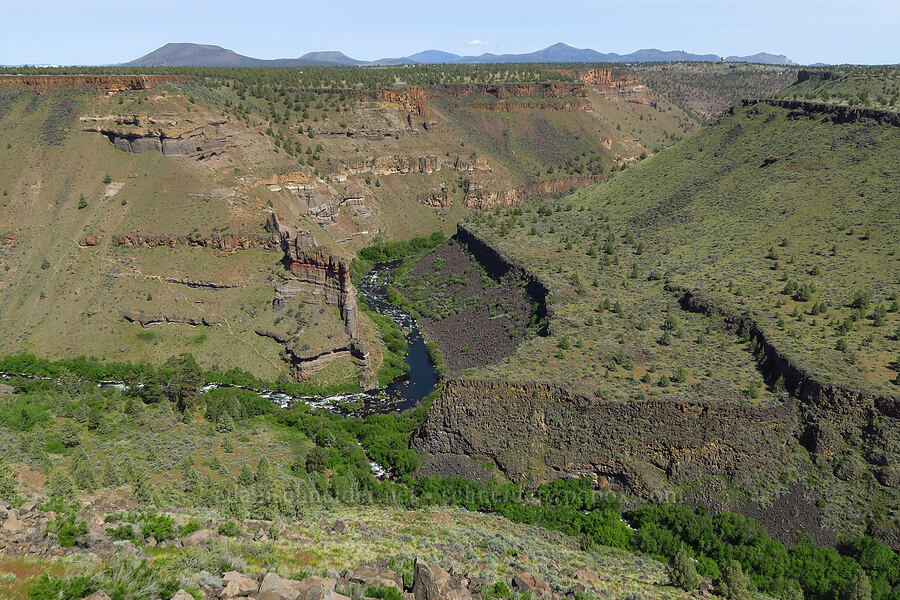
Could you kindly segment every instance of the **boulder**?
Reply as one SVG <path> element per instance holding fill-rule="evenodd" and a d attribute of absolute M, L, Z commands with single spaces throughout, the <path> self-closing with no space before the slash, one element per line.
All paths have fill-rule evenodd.
<path fill-rule="evenodd" d="M 294 580 L 281 578 L 276 573 L 270 572 L 265 575 L 260 585 L 258 593 L 256 597 L 257 600 L 296 600 L 300 595 L 303 588 L 301 582 Z"/>
<path fill-rule="evenodd" d="M 189 534 L 183 537 L 181 541 L 183 547 L 192 547 L 198 545 L 204 541 L 218 535 L 216 531 L 209 529 L 200 529 Z"/>
<path fill-rule="evenodd" d="M 586 566 L 583 566 L 573 572 L 573 579 L 578 582 L 585 585 L 597 585 L 601 582 L 596 572 Z"/>
<path fill-rule="evenodd" d="M 334 524 L 331 529 L 331 533 L 336 534 L 343 534 L 348 531 L 348 527 L 346 523 L 341 520 L 337 520 Z"/>
<path fill-rule="evenodd" d="M 100 590 L 83 599 L 84 600 L 110 600 L 110 598 L 104 591 Z"/>
<path fill-rule="evenodd" d="M 192 596 L 183 589 L 179 589 L 171 599 L 172 600 L 194 600 Z"/>
<path fill-rule="evenodd" d="M 299 600 L 328 600 L 341 595 L 334 592 L 334 588 L 336 584 L 336 580 L 332 578 L 325 578 L 317 576 L 311 576 L 299 583 Z"/>
<path fill-rule="evenodd" d="M 26 515 L 32 512 L 36 507 L 36 503 L 31 501 L 22 504 L 19 508 L 19 515 Z"/>
<path fill-rule="evenodd" d="M 219 595 L 220 599 L 227 600 L 237 597 L 248 596 L 257 592 L 259 588 L 259 584 L 254 580 L 246 575 L 234 571 L 230 571 L 223 574 L 223 578 L 225 585 Z"/>
<path fill-rule="evenodd" d="M 514 591 L 524 594 L 529 594 L 539 596 L 548 596 L 552 593 L 548 583 L 539 578 L 524 572 L 519 572 L 512 577 L 512 587 Z"/>
<path fill-rule="evenodd" d="M 392 571 L 381 570 L 370 566 L 362 566 L 355 570 L 349 570 L 343 574 L 344 579 L 351 583 L 356 583 L 368 586 L 376 587 L 380 585 L 394 588 L 402 592 L 403 590 L 402 577 L 398 574 Z"/>
<path fill-rule="evenodd" d="M 13 510 L 9 510 L 7 514 L 7 518 L 4 522 L 2 528 L 5 531 L 12 533 L 19 533 L 24 531 L 25 526 L 18 517 L 17 511 Z"/>
<path fill-rule="evenodd" d="M 442 568 L 437 566 L 432 566 L 417 557 L 414 567 L 414 578 L 412 591 L 416 600 L 436 600 L 448 592 L 450 581 L 450 576 L 448 572 Z"/>

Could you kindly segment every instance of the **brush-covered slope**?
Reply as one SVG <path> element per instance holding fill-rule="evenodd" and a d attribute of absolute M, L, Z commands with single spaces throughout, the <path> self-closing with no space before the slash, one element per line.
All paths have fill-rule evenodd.
<path fill-rule="evenodd" d="M 765 514 L 771 527 L 789 535 L 808 526 L 844 533 L 868 527 L 894 546 L 899 540 L 894 518 L 898 505 L 900 350 L 900 224 L 894 165 L 900 158 L 900 128 L 863 113 L 844 115 L 758 103 L 741 106 L 680 143 L 599 184 L 560 199 L 517 209 L 472 214 L 460 230 L 467 238 L 478 237 L 547 285 L 550 336 L 529 338 L 502 362 L 460 373 L 469 381 L 453 382 L 434 407 L 420 434 L 419 449 L 436 456 L 433 471 L 453 472 L 439 456 L 449 454 L 487 457 L 516 480 L 540 481 L 559 473 L 595 475 L 642 497 L 684 497 L 703 504 Z M 797 509 L 810 519 L 791 519 L 785 511 Z"/>
<path fill-rule="evenodd" d="M 850 123 L 833 124 L 816 111 L 791 110 L 761 103 L 742 107 L 672 148 L 605 182 L 518 217 L 472 216 L 473 225 L 502 250 L 522 260 L 553 285 L 559 318 L 554 335 L 587 335 L 564 318 L 568 313 L 590 315 L 595 302 L 606 297 L 642 303 L 665 297 L 664 282 L 707 295 L 735 312 L 753 315 L 777 345 L 823 379 L 895 395 L 900 259 L 897 255 L 898 209 L 892 166 L 900 156 L 900 129 L 865 117 Z M 654 335 L 638 330 L 624 336 L 626 344 Z M 595 326 L 600 336 L 622 333 L 617 326 Z M 635 310 L 634 319 L 653 319 L 658 310 Z M 711 368 L 717 378 L 726 370 Z M 579 349 L 564 354 L 583 354 Z M 603 315 L 604 322 L 617 319 Z M 653 347 L 651 338 L 642 343 Z"/>
<path fill-rule="evenodd" d="M 375 239 L 398 239 L 451 228 L 470 210 L 561 194 L 602 178 L 617 167 L 682 134 L 687 120 L 647 105 L 631 105 L 621 97 L 589 95 L 581 83 L 472 84 L 365 91 L 302 88 L 285 72 L 237 69 L 168 84 L 123 85 L 125 76 L 43 77 L 39 96 L 23 90 L 16 75 L 3 80 L 0 101 L 0 200 L 4 214 L 1 284 L 0 353 L 29 352 L 54 357 L 84 354 L 107 360 L 158 361 L 189 350 L 207 367 L 242 367 L 270 379 L 289 372 L 318 384 L 351 387 L 370 380 L 380 360 L 381 337 L 364 314 L 356 333 L 354 292 L 328 274 L 327 262 L 338 264 Z M 351 352 L 353 346 L 375 349 L 367 363 Z M 280 234 L 294 250 L 286 270 Z M 117 84 L 109 94 L 89 89 L 107 80 Z"/>

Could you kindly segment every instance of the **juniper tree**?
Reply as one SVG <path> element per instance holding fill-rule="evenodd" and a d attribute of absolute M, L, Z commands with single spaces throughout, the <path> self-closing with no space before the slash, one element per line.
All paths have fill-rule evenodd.
<path fill-rule="evenodd" d="M 668 571 L 669 577 L 673 585 L 685 591 L 691 591 L 697 589 L 702 580 L 696 569 L 683 544 L 681 544 L 669 564 Z"/>

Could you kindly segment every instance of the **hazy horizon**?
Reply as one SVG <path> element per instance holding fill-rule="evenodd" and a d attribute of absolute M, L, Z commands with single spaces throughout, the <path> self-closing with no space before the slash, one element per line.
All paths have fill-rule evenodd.
<path fill-rule="evenodd" d="M 542 1 L 462 0 L 452 6 L 348 1 L 322 6 L 314 3 L 262 0 L 253 4 L 249 13 L 245 2 L 197 0 L 136 1 L 126 7 L 108 0 L 88 0 L 76 4 L 59 0 L 43 1 L 37 21 L 34 3 L 0 0 L 7 28 L 0 44 L 0 64 L 102 65 L 131 61 L 173 41 L 217 45 L 257 59 L 294 58 L 311 51 L 338 50 L 359 61 L 404 56 L 431 49 L 469 55 L 533 52 L 560 41 L 576 47 L 623 54 L 646 48 L 726 55 L 783 54 L 797 63 L 895 64 L 900 61 L 895 32 L 900 25 L 900 5 L 887 1 L 861 1 L 848 10 L 846 4 L 831 0 L 779 3 L 763 0 L 748 8 L 702 0 L 674 3 L 663 0 L 632 0 L 625 2 L 574 0 Z"/>

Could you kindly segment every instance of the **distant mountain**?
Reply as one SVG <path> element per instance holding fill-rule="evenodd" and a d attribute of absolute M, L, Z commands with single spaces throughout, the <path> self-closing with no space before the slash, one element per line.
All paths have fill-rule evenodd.
<path fill-rule="evenodd" d="M 784 55 L 777 55 L 761 52 L 756 54 L 748 56 L 728 56 L 725 60 L 729 62 L 744 62 L 761 64 L 782 65 L 791 65 L 796 64 Z"/>
<path fill-rule="evenodd" d="M 359 65 L 367 63 L 353 59 L 338 51 L 310 52 L 298 58 L 266 60 L 244 56 L 219 46 L 189 43 L 168 43 L 160 48 L 135 60 L 125 63 L 124 66 L 322 66 Z"/>
<path fill-rule="evenodd" d="M 263 66 L 266 61 L 241 55 L 219 46 L 189 43 L 169 43 L 135 60 L 125 63 L 124 66 Z"/>
<path fill-rule="evenodd" d="M 535 52 L 519 54 L 499 54 L 487 53 L 477 56 L 462 56 L 434 49 L 399 58 L 386 58 L 374 61 L 362 61 L 351 58 L 339 51 L 311 52 L 297 58 L 266 60 L 244 56 L 219 46 L 187 43 L 170 43 L 144 56 L 123 65 L 128 66 L 339 66 L 366 65 L 445 64 L 459 63 L 463 64 L 569 62 L 607 62 L 611 63 L 695 61 L 714 62 L 724 60 L 716 54 L 694 54 L 683 51 L 664 51 L 656 49 L 641 49 L 629 54 L 603 53 L 590 49 L 580 49 L 560 42 Z M 794 63 L 785 56 L 762 52 L 751 56 L 729 56 L 725 61 L 788 65 Z"/>

